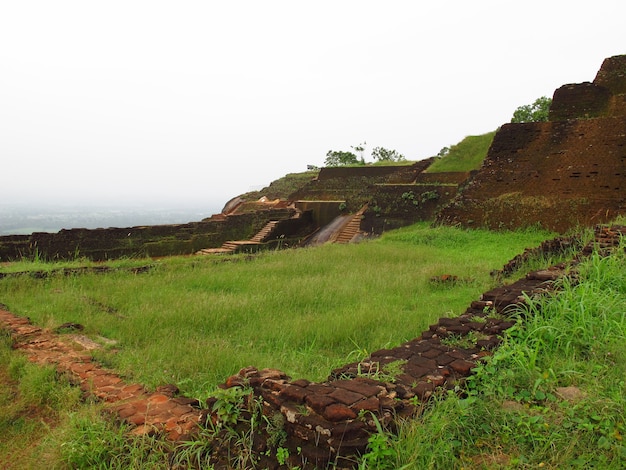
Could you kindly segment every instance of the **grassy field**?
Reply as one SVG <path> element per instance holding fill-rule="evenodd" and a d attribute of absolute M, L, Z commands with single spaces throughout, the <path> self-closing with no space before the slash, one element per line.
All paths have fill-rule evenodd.
<path fill-rule="evenodd" d="M 104 337 L 117 343 L 97 355 L 99 360 L 130 378 L 153 387 L 166 383 L 174 383 L 191 396 L 203 396 L 230 375 L 249 365 L 278 368 L 295 378 L 305 378 L 316 381 L 324 380 L 332 368 L 346 362 L 352 351 L 370 351 L 398 344 L 417 336 L 440 316 L 459 314 L 493 282 L 489 274 L 526 247 L 538 244 L 548 234 L 538 232 L 496 233 L 445 228 L 432 229 L 423 224 L 391 233 L 375 241 L 345 246 L 330 245 L 317 248 L 264 253 L 252 259 L 211 257 L 177 258 L 153 261 L 154 268 L 146 274 L 133 274 L 123 269 L 105 274 L 51 275 L 44 280 L 22 275 L 0 281 L 0 300 L 16 314 L 28 316 L 37 324 L 52 328 L 67 322 L 80 323 L 93 338 Z M 429 281 L 431 277 L 450 273 L 464 280 L 453 288 L 444 288 Z"/>
<path fill-rule="evenodd" d="M 458 314 L 495 282 L 489 273 L 523 250 L 551 236 L 544 232 L 487 232 L 417 224 L 362 244 L 263 253 L 253 258 L 188 257 L 157 260 L 122 260 L 119 269 L 103 274 L 52 274 L 42 279 L 27 275 L 0 278 L 0 301 L 16 314 L 29 316 L 36 324 L 54 327 L 66 322 L 80 322 L 92 338 L 106 337 L 118 343 L 96 357 L 127 376 L 150 386 L 176 382 L 187 395 L 203 398 L 226 377 L 246 365 L 280 368 L 293 376 L 322 381 L 333 367 L 382 347 L 396 345 L 418 335 L 439 317 Z M 389 436 L 362 468 L 624 468 L 626 449 L 623 445 L 625 397 L 626 259 L 620 255 L 608 260 L 593 259 L 578 286 L 565 285 L 566 293 L 540 309 L 532 306 L 531 321 L 520 325 L 491 361 L 478 371 L 467 397 L 445 396 L 420 419 L 403 425 L 399 437 Z M 167 468 L 167 444 L 151 438 L 128 440 L 123 431 L 100 418 L 97 405 L 81 403 L 75 390 L 58 379 L 51 369 L 37 368 L 12 351 L 6 337 L 0 346 L 0 368 L 4 386 L 0 401 L 0 461 L 4 468 L 40 468 L 43 461 L 51 468 Z M 2 267 L 2 272 L 53 270 L 50 264 L 24 263 Z M 453 273 L 462 280 L 452 287 L 430 282 L 430 277 Z M 557 390 L 568 385 L 581 393 L 574 403 L 561 398 Z M 133 274 L 125 269 L 138 263 L 155 265 L 147 274 Z"/>

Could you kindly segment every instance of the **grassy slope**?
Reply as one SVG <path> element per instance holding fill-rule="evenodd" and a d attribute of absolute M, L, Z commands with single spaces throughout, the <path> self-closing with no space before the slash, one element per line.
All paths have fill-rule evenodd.
<path fill-rule="evenodd" d="M 494 138 L 496 131 L 476 136 L 469 136 L 465 138 L 460 142 L 450 147 L 449 153 L 446 156 L 436 160 L 427 170 L 427 172 L 464 172 L 478 169 L 481 165 Z"/>
<path fill-rule="evenodd" d="M 623 436 L 626 432 L 626 297 L 626 257 L 622 251 L 609 258 L 594 257 L 581 267 L 581 282 L 577 286 L 565 282 L 561 293 L 533 303 L 529 309 L 520 312 L 524 319 L 509 335 L 508 340 L 482 368 L 478 368 L 465 398 L 454 395 L 446 396 L 419 419 L 406 423 L 397 439 L 390 445 L 395 455 L 385 461 L 383 468 L 578 468 L 626 469 L 626 447 Z"/>

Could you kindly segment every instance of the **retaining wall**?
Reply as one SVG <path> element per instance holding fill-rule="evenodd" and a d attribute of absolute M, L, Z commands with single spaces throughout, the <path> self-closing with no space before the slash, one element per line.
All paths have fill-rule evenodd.
<path fill-rule="evenodd" d="M 89 229 L 78 228 L 51 233 L 36 232 L 30 235 L 8 236 L 0 237 L 0 262 L 38 256 L 48 260 L 84 257 L 97 261 L 128 256 L 150 256 L 154 257 L 190 254 L 204 248 L 221 246 L 225 241 L 250 238 L 271 220 L 281 220 L 291 218 L 295 213 L 294 209 L 279 209 L 259 210 L 248 213 L 184 224 L 115 228 Z"/>
<path fill-rule="evenodd" d="M 508 229 L 536 225 L 563 233 L 573 228 L 607 222 L 626 212 L 626 107 L 622 108 L 626 100 L 623 92 L 626 87 L 626 55 L 606 59 L 594 83 L 564 86 L 555 92 L 549 122 L 541 122 L 503 125 L 497 133 L 481 168 L 467 183 L 461 194 L 447 207 L 443 209 L 437 218 L 438 222 L 474 227 L 488 227 L 494 229 Z"/>

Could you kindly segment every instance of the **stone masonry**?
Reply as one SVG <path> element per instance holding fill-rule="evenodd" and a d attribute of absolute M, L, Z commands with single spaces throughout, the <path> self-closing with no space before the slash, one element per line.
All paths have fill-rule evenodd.
<path fill-rule="evenodd" d="M 461 193 L 438 216 L 438 222 L 473 227 L 481 226 L 496 229 L 510 229 L 538 224 L 546 228 L 563 233 L 573 228 L 607 222 L 626 212 L 626 199 L 624 195 L 626 171 L 626 56 L 615 56 L 605 60 L 593 83 L 566 85 L 555 91 L 548 122 L 512 123 L 503 125 L 497 133 L 480 170 L 469 180 Z"/>

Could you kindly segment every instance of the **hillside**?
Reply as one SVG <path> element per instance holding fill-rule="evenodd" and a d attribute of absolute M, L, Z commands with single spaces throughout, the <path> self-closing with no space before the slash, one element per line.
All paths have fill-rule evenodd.
<path fill-rule="evenodd" d="M 458 143 L 451 146 L 445 156 L 436 159 L 430 167 L 426 171 L 426 173 L 449 172 L 468 172 L 479 169 L 483 162 L 494 138 L 496 131 L 476 136 L 468 136 Z"/>

